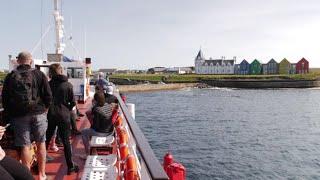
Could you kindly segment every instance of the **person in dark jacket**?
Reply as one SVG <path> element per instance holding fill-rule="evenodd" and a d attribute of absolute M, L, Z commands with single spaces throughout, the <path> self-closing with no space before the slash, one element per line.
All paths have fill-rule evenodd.
<path fill-rule="evenodd" d="M 52 64 L 49 68 L 49 75 L 51 79 L 49 83 L 52 90 L 53 98 L 53 102 L 49 109 L 48 116 L 48 122 L 47 139 L 46 143 L 47 148 L 53 135 L 56 127 L 58 127 L 58 132 L 63 144 L 65 157 L 68 168 L 68 174 L 79 171 L 79 167 L 73 162 L 72 157 L 72 151 L 70 143 L 69 138 L 71 132 L 70 127 L 70 123 L 71 116 L 70 112 L 76 104 L 74 97 L 72 84 L 68 82 L 68 80 L 66 76 L 62 74 L 62 68 L 60 64 Z"/>
<path fill-rule="evenodd" d="M 5 113 L 7 114 L 10 122 L 14 130 L 14 142 L 16 146 L 21 148 L 21 160 L 24 165 L 30 169 L 32 157 L 30 151 L 31 140 L 30 137 L 33 137 L 37 147 L 37 158 L 39 170 L 39 176 L 41 180 L 46 178 L 45 170 L 46 154 L 45 142 L 47 126 L 47 111 L 51 103 L 52 99 L 51 89 L 50 89 L 47 78 L 44 73 L 36 69 L 31 69 L 32 59 L 32 55 L 28 52 L 20 52 L 17 58 L 18 67 L 6 76 L 3 87 L 2 94 L 2 101 Z"/>
<path fill-rule="evenodd" d="M 110 104 L 113 103 L 118 104 L 118 100 L 116 96 L 113 95 L 113 86 L 104 86 L 103 88 L 105 95 L 106 102 Z"/>
<path fill-rule="evenodd" d="M 93 120 L 92 121 L 91 128 L 83 129 L 82 132 L 82 137 L 83 143 L 85 147 L 86 153 L 89 154 L 89 141 L 92 136 L 107 136 L 112 134 L 114 129 L 114 127 L 112 123 L 112 114 L 115 106 L 113 104 L 107 103 L 105 97 L 104 93 L 100 92 L 96 93 L 95 92 L 94 98 L 95 102 L 96 102 L 92 109 Z"/>

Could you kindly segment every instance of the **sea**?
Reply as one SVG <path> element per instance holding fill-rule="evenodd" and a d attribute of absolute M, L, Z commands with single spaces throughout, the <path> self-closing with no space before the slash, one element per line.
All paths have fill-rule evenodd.
<path fill-rule="evenodd" d="M 136 121 L 148 140 L 158 159 L 162 164 L 165 153 L 169 151 L 173 154 L 175 161 L 182 163 L 186 169 L 187 179 L 195 180 L 216 179 L 315 179 L 320 179 L 320 89 L 239 89 L 213 88 L 205 89 L 190 88 L 181 90 L 133 93 L 127 93 L 127 101 L 136 105 Z"/>

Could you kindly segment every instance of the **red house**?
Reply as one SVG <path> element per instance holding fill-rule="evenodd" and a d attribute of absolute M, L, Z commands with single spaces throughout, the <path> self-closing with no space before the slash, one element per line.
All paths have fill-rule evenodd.
<path fill-rule="evenodd" d="M 301 60 L 297 62 L 296 67 L 296 73 L 298 74 L 302 74 L 309 73 L 309 62 L 304 58 L 301 59 Z"/>

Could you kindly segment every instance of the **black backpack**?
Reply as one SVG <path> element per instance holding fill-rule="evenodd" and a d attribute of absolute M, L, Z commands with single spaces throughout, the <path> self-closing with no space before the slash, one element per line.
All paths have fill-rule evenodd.
<path fill-rule="evenodd" d="M 28 69 L 30 70 L 23 70 L 25 71 L 17 70 L 13 70 L 12 73 L 10 80 L 10 98 L 11 96 L 10 102 L 11 108 L 13 108 L 16 110 L 17 114 L 25 114 L 35 109 L 37 104 L 38 104 L 36 88 L 36 82 L 34 74 L 32 69 Z"/>

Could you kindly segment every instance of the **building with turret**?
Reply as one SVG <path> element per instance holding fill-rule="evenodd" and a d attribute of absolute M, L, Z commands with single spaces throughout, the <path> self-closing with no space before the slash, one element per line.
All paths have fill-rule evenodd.
<path fill-rule="evenodd" d="M 200 49 L 195 59 L 195 73 L 198 74 L 234 74 L 235 64 L 236 60 L 236 56 L 232 59 L 225 59 L 224 55 L 223 57 L 222 55 L 221 59 L 211 59 L 213 58 L 205 59 L 205 58 L 201 50 L 202 49 Z"/>

